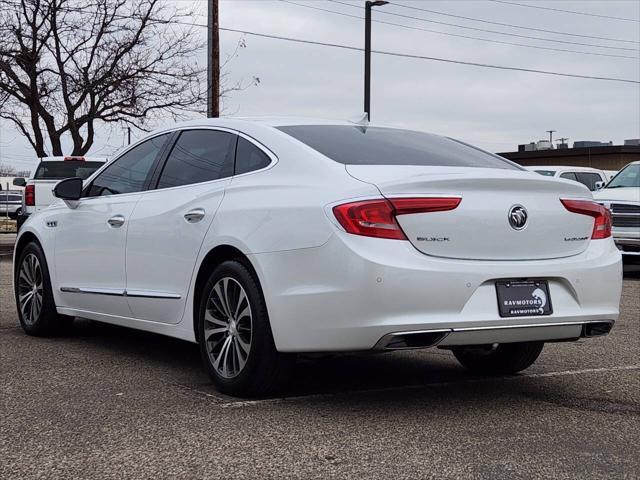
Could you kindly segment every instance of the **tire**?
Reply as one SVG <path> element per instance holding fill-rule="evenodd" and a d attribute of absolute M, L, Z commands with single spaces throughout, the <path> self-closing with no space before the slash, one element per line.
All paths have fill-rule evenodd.
<path fill-rule="evenodd" d="M 14 220 L 17 220 L 18 217 L 21 213 L 21 208 L 19 208 L 12 214 L 10 214 L 10 218 Z"/>
<path fill-rule="evenodd" d="M 539 356 L 542 351 L 544 344 L 543 342 L 525 342 L 521 343 L 515 343 L 499 344 L 495 347 L 491 345 L 468 346 L 456 347 L 451 350 L 456 358 L 465 368 L 478 373 L 498 375 L 514 374 L 527 368 L 533 364 Z"/>
<path fill-rule="evenodd" d="M 53 297 L 49 273 L 45 256 L 40 246 L 35 242 L 31 242 L 24 247 L 19 256 L 17 266 L 14 273 L 14 291 L 20 324 L 26 333 L 33 336 L 54 336 L 69 333 L 73 322 L 73 317 L 58 314 Z"/>
<path fill-rule="evenodd" d="M 260 285 L 255 275 L 245 264 L 237 260 L 229 260 L 222 263 L 214 269 L 203 289 L 199 308 L 198 327 L 198 335 L 202 359 L 213 382 L 219 391 L 236 396 L 262 396 L 276 393 L 284 387 L 288 378 L 293 360 L 292 356 L 277 352 L 273 338 L 266 306 Z M 225 310 L 231 311 L 231 315 L 226 314 Z"/>

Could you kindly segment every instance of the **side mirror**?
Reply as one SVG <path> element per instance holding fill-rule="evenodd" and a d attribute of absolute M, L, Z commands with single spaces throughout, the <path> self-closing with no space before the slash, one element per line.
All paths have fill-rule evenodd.
<path fill-rule="evenodd" d="M 65 179 L 57 183 L 53 190 L 54 197 L 64 200 L 70 208 L 74 208 L 78 205 L 74 203 L 81 198 L 83 187 L 83 180 L 78 177 Z"/>
<path fill-rule="evenodd" d="M 24 187 L 26 186 L 26 182 L 25 178 L 19 177 L 15 178 L 14 178 L 12 183 L 13 183 L 14 186 Z"/>
<path fill-rule="evenodd" d="M 596 190 L 600 190 L 600 189 L 604 188 L 605 184 L 605 182 L 603 181 L 599 181 L 595 182 L 595 188 Z"/>

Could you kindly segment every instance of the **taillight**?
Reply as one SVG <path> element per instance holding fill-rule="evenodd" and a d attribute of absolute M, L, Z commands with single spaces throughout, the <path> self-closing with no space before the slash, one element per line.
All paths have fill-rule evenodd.
<path fill-rule="evenodd" d="M 85 161 L 85 157 L 83 156 L 65 156 L 63 160 L 66 161 Z"/>
<path fill-rule="evenodd" d="M 35 185 L 31 184 L 31 185 L 26 185 L 24 193 L 25 203 L 26 206 L 35 206 Z"/>
<path fill-rule="evenodd" d="M 604 239 L 611 236 L 611 229 L 612 225 L 611 214 L 609 210 L 603 206 L 593 201 L 585 200 L 561 199 L 562 203 L 568 211 L 575 213 L 593 217 L 595 220 L 591 238 L 594 239 Z"/>
<path fill-rule="evenodd" d="M 457 197 L 446 197 L 444 198 L 399 198 L 368 200 L 343 204 L 333 207 L 334 215 L 340 224 L 348 233 L 379 238 L 407 240 L 395 217 L 399 215 L 435 212 L 453 210 L 459 205 L 461 198 Z"/>

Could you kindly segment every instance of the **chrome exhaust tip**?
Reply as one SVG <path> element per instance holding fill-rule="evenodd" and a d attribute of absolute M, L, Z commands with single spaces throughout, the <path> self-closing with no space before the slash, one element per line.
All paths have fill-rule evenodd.
<path fill-rule="evenodd" d="M 603 336 L 608 334 L 611 330 L 614 322 L 610 321 L 606 321 L 604 322 L 592 322 L 584 324 L 582 328 L 581 337 L 587 337 L 585 338 Z"/>
<path fill-rule="evenodd" d="M 426 348 L 434 346 L 441 342 L 452 330 L 432 330 L 430 331 L 423 331 L 403 332 L 391 333 L 384 336 L 378 341 L 374 349 L 379 350 L 400 350 Z"/>

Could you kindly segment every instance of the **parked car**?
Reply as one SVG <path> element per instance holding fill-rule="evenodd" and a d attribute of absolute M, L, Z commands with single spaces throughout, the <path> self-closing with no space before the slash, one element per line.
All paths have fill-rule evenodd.
<path fill-rule="evenodd" d="M 607 182 L 609 178 L 604 171 L 589 167 L 557 166 L 528 166 L 526 168 L 542 175 L 552 177 L 566 179 L 581 183 L 592 191 L 595 191 L 604 186 Z"/>
<path fill-rule="evenodd" d="M 607 334 L 618 317 L 622 281 L 621 256 L 610 236 L 610 215 L 582 185 L 540 177 L 503 158 L 452 139 L 415 131 L 340 122 L 276 119 L 203 119 L 156 132 L 137 142 L 87 180 L 67 179 L 57 184 L 53 194 L 62 200 L 31 216 L 20 231 L 15 248 L 15 296 L 23 329 L 30 335 L 49 335 L 68 328 L 75 316 L 159 333 L 198 343 L 208 373 L 219 390 L 236 395 L 254 395 L 274 391 L 283 385 L 295 353 L 324 352 L 385 351 L 437 346 L 451 350 L 464 367 L 484 373 L 513 373 L 531 366 L 547 341 L 565 341 Z"/>
<path fill-rule="evenodd" d="M 103 158 L 91 158 L 79 156 L 67 156 L 63 157 L 48 157 L 42 158 L 37 168 L 29 179 L 19 178 L 13 180 L 14 185 L 24 187 L 23 204 L 21 208 L 21 212 L 18 216 L 18 230 L 28 216 L 39 210 L 47 207 L 55 200 L 52 190 L 56 183 L 62 179 L 74 177 L 87 178 L 107 161 Z"/>
<path fill-rule="evenodd" d="M 22 206 L 22 192 L 9 190 L 0 190 L 0 218 L 7 217 L 15 220 L 21 212 Z"/>
<path fill-rule="evenodd" d="M 627 165 L 601 190 L 594 194 L 595 199 L 611 211 L 613 224 L 612 234 L 616 244 L 624 256 L 640 258 L 640 160 Z"/>

